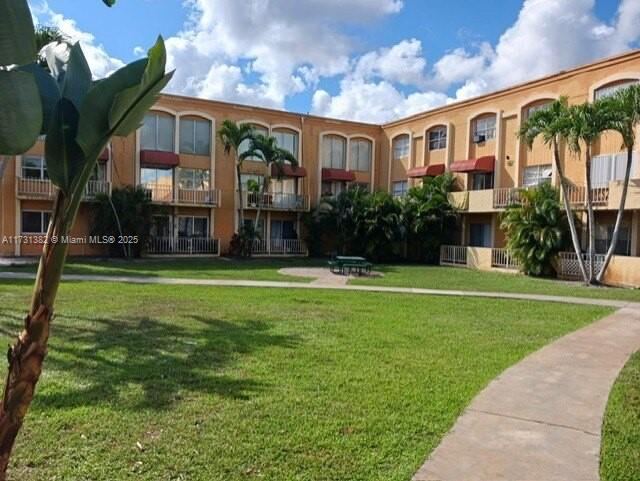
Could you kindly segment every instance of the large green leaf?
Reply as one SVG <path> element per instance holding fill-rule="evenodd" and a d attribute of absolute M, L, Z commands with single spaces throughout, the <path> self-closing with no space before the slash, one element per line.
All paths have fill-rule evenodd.
<path fill-rule="evenodd" d="M 22 71 L 13 70 L 11 71 L 0 71 L 0 154 L 11 155 L 21 154 L 30 148 L 36 141 L 40 133 L 43 120 L 43 111 L 34 74 Z"/>
<path fill-rule="evenodd" d="M 78 112 L 70 100 L 63 98 L 57 103 L 45 143 L 45 153 L 47 161 L 47 169 L 51 181 L 67 194 L 75 178 L 82 169 L 85 162 L 85 157 L 82 150 L 75 141 L 79 117 Z"/>
<path fill-rule="evenodd" d="M 19 70 L 33 74 L 36 82 L 40 97 L 43 113 L 43 118 L 41 134 L 45 134 L 48 130 L 53 112 L 57 103 L 60 98 L 60 93 L 57 82 L 53 78 L 46 70 L 36 63 L 32 63 L 19 68 Z"/>
<path fill-rule="evenodd" d="M 26 0 L 0 0 L 0 66 L 14 65 L 22 65 L 35 61 L 37 53 L 32 16 Z"/>
<path fill-rule="evenodd" d="M 92 75 L 88 64 L 83 53 L 79 42 L 71 47 L 68 61 L 62 85 L 62 96 L 72 102 L 79 112 L 83 100 L 86 94 L 92 85 Z"/>

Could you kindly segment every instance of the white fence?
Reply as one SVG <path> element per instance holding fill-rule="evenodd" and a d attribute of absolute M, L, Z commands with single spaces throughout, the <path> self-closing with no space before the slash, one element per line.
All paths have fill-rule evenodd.
<path fill-rule="evenodd" d="M 178 203 L 184 204 L 203 205 L 212 205 L 219 206 L 220 195 L 218 190 L 192 189 L 178 189 Z"/>
<path fill-rule="evenodd" d="M 243 192 L 244 204 L 245 208 L 259 208 L 270 210 L 282 210 L 286 211 L 290 210 L 299 211 L 309 209 L 309 196 L 287 193 L 269 193 Z"/>
<path fill-rule="evenodd" d="M 459 265 L 467 266 L 467 246 L 457 246 L 443 245 L 441 247 L 440 260 L 440 264 L 442 265 L 461 266 Z"/>
<path fill-rule="evenodd" d="M 494 202 L 494 208 L 505 208 L 512 204 L 519 203 L 521 199 L 520 192 L 519 188 L 496 188 L 493 193 L 494 197 L 493 204 Z"/>
<path fill-rule="evenodd" d="M 219 240 L 206 237 L 155 237 L 150 239 L 148 252 L 151 254 L 204 254 L 219 255 Z"/>
<path fill-rule="evenodd" d="M 586 204 L 587 194 L 587 188 L 583 185 L 575 185 L 567 187 L 569 201 L 571 205 L 575 207 L 579 206 L 583 206 Z M 608 204 L 609 196 L 609 186 L 605 187 L 593 187 L 591 190 L 592 201 L 594 206 L 602 206 Z"/>
<path fill-rule="evenodd" d="M 582 275 L 577 256 L 575 252 L 561 252 L 558 257 L 558 277 L 565 279 L 582 279 Z M 605 254 L 595 254 L 594 267 L 593 271 L 597 274 L 603 265 L 604 264 Z M 590 262 L 588 254 L 583 253 L 582 256 L 587 271 L 589 270 Z"/>
<path fill-rule="evenodd" d="M 509 250 L 501 248 L 492 248 L 492 267 L 513 270 L 519 270 L 520 265 L 518 261 L 510 254 Z"/>
<path fill-rule="evenodd" d="M 253 254 L 260 255 L 307 255 L 308 253 L 305 242 L 299 239 L 255 239 L 253 247 Z"/>
<path fill-rule="evenodd" d="M 50 180 L 45 180 L 17 177 L 17 192 L 18 196 L 41 199 L 53 199 L 57 193 L 57 189 Z M 90 180 L 85 189 L 84 200 L 93 200 L 99 194 L 110 195 L 110 183 L 105 181 L 98 181 Z"/>

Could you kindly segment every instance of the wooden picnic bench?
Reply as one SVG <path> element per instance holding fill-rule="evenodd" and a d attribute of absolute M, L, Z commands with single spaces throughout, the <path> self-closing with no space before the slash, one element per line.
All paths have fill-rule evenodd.
<path fill-rule="evenodd" d="M 343 275 L 349 275 L 354 272 L 358 275 L 362 275 L 365 273 L 370 274 L 373 265 L 363 257 L 347 256 L 336 256 L 333 260 L 329 261 L 329 266 L 332 273 L 337 273 Z"/>

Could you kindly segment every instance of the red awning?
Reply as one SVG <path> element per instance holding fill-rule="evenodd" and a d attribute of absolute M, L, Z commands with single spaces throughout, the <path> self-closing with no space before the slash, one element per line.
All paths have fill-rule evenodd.
<path fill-rule="evenodd" d="M 484 172 L 488 173 L 494 171 L 495 163 L 495 156 L 485 156 L 477 159 L 473 159 L 461 161 L 455 161 L 450 167 L 451 172 Z"/>
<path fill-rule="evenodd" d="M 305 168 L 298 166 L 294 166 L 287 164 L 283 165 L 279 173 L 277 165 L 273 164 L 272 167 L 272 171 L 271 175 L 277 177 L 278 175 L 286 177 L 307 177 L 307 172 Z"/>
<path fill-rule="evenodd" d="M 99 161 L 108 161 L 109 159 L 109 152 L 108 148 L 105 148 L 98 158 Z"/>
<path fill-rule="evenodd" d="M 356 177 L 354 172 L 341 169 L 336 169 L 322 168 L 322 181 L 345 181 L 350 182 L 355 181 Z"/>
<path fill-rule="evenodd" d="M 440 175 L 442 175 L 445 171 L 445 164 L 438 164 L 422 167 L 418 167 L 408 170 L 408 177 L 411 178 L 434 177 Z"/>
<path fill-rule="evenodd" d="M 173 152 L 146 150 L 141 150 L 140 155 L 140 163 L 144 166 L 151 166 L 161 168 L 172 168 L 178 166 L 179 162 L 179 155 Z"/>

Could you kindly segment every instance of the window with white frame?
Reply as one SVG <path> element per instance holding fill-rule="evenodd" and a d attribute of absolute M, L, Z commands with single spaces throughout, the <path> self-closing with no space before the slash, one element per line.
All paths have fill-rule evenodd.
<path fill-rule="evenodd" d="M 393 151 L 393 159 L 398 160 L 403 159 L 409 156 L 410 146 L 410 136 L 407 134 L 401 135 L 395 138 L 392 143 Z"/>
<path fill-rule="evenodd" d="M 322 196 L 327 197 L 336 197 L 340 195 L 340 194 L 347 189 L 347 184 L 343 181 L 323 181 L 321 188 L 322 192 Z"/>
<path fill-rule="evenodd" d="M 270 235 L 271 239 L 276 240 L 284 239 L 287 240 L 294 240 L 298 238 L 296 230 L 294 221 L 288 220 L 272 220 L 270 226 Z"/>
<path fill-rule="evenodd" d="M 596 227 L 595 249 L 597 254 L 605 254 L 607 251 L 612 240 L 613 235 L 614 225 L 597 224 Z M 631 256 L 631 239 L 629 225 L 623 225 L 620 229 L 617 244 L 614 250 L 614 255 Z"/>
<path fill-rule="evenodd" d="M 323 137 L 323 168 L 346 169 L 346 138 L 336 135 L 327 135 Z"/>
<path fill-rule="evenodd" d="M 393 197 L 401 197 L 405 196 L 408 190 L 408 181 L 404 180 L 403 181 L 399 181 L 393 182 L 392 187 L 392 193 Z"/>
<path fill-rule="evenodd" d="M 178 183 L 180 189 L 191 190 L 205 190 L 209 189 L 210 181 L 210 171 L 206 169 L 198 169 L 182 168 L 179 170 Z"/>
<path fill-rule="evenodd" d="M 629 87 L 640 82 L 636 79 L 630 79 L 619 82 L 606 85 L 597 89 L 594 94 L 595 100 L 597 100 L 615 95 L 619 91 Z"/>
<path fill-rule="evenodd" d="M 541 103 L 527 107 L 525 111 L 525 118 L 529 118 L 530 117 L 535 113 L 546 109 L 550 106 L 551 102 L 543 102 L 545 103 Z"/>
<path fill-rule="evenodd" d="M 293 131 L 287 130 L 275 130 L 272 134 L 276 141 L 277 146 L 287 151 L 291 154 L 298 160 L 298 148 L 299 144 L 298 133 Z"/>
<path fill-rule="evenodd" d="M 143 167 L 141 170 L 141 183 L 145 185 L 160 187 L 159 186 L 171 188 L 173 184 L 173 171 L 170 169 L 163 169 L 148 167 Z"/>
<path fill-rule="evenodd" d="M 257 191 L 262 188 L 264 180 L 264 176 L 256 174 L 241 174 L 241 181 L 244 192 L 253 191 Z"/>
<path fill-rule="evenodd" d="M 256 125 L 252 125 L 254 135 L 261 135 L 265 137 L 269 135 L 268 129 L 262 126 Z M 246 139 L 241 143 L 239 147 L 238 154 L 240 155 L 248 151 L 251 145 L 251 139 Z M 261 161 L 260 157 L 256 156 L 252 156 L 247 158 L 247 160 L 257 161 Z"/>
<path fill-rule="evenodd" d="M 46 167 L 45 159 L 40 156 L 23 156 L 21 163 L 21 172 L 22 178 L 28 179 L 39 180 L 48 180 L 48 175 Z"/>
<path fill-rule="evenodd" d="M 142 127 L 141 132 L 140 148 L 143 150 L 150 150 L 172 152 L 174 151 L 175 128 L 175 120 L 173 116 L 154 112 L 150 112 L 145 116 Z"/>
<path fill-rule="evenodd" d="M 50 217 L 50 212 L 44 211 L 39 211 L 23 210 L 21 213 L 21 230 L 23 234 L 45 234 L 48 228 Z"/>
<path fill-rule="evenodd" d="M 208 237 L 208 217 L 188 216 L 180 216 L 178 219 L 178 237 Z"/>
<path fill-rule="evenodd" d="M 440 126 L 432 129 L 428 132 L 428 147 L 430 151 L 445 149 L 447 144 L 447 128 L 444 126 Z"/>
<path fill-rule="evenodd" d="M 474 121 L 474 141 L 479 142 L 494 139 L 496 135 L 496 116 L 494 115 L 479 118 Z"/>
<path fill-rule="evenodd" d="M 523 174 L 523 181 L 522 183 L 523 187 L 532 187 L 537 186 L 545 182 L 551 182 L 552 176 L 552 167 L 550 163 L 546 165 L 531 166 L 525 168 Z"/>
<path fill-rule="evenodd" d="M 366 139 L 354 139 L 350 141 L 351 149 L 350 170 L 365 172 L 370 172 L 371 168 L 372 154 L 372 142 Z"/>
<path fill-rule="evenodd" d="M 625 175 L 627 160 L 627 152 L 622 152 L 615 154 L 609 154 L 594 156 L 592 160 L 592 186 L 596 188 L 601 187 L 607 187 L 611 181 L 623 180 Z M 637 152 L 633 153 L 631 172 L 631 178 L 635 178 L 637 174 Z"/>
<path fill-rule="evenodd" d="M 209 156 L 211 152 L 211 121 L 206 119 L 184 118 L 180 118 L 180 153 Z"/>

